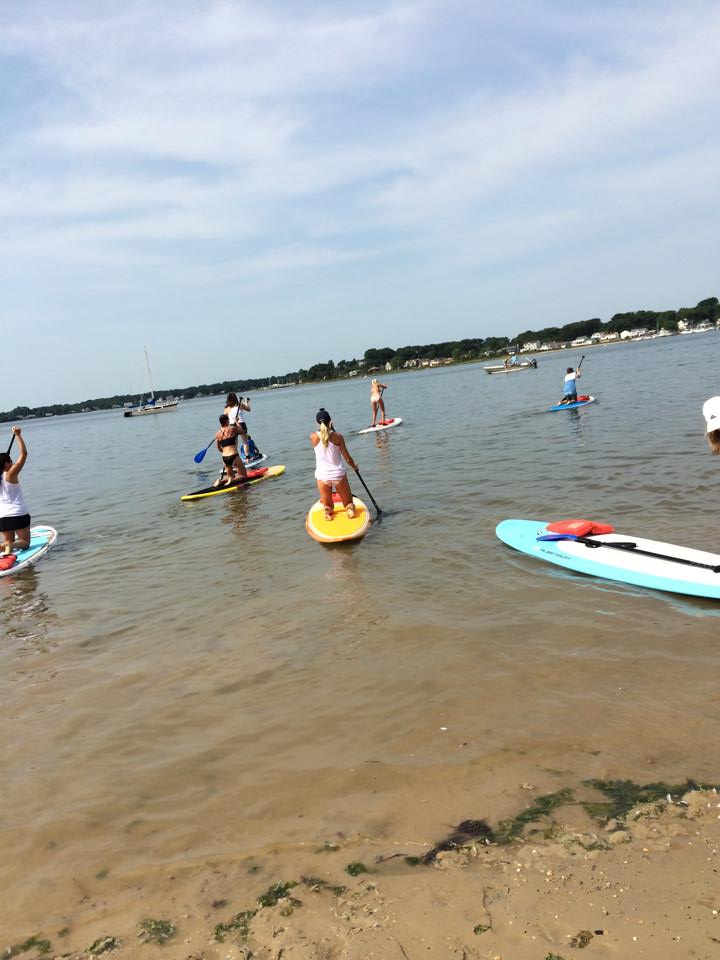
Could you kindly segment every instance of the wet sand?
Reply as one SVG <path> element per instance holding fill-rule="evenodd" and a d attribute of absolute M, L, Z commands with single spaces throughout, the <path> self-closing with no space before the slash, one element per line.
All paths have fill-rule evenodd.
<path fill-rule="evenodd" d="M 462 835 L 431 838 L 420 829 L 394 830 L 369 836 L 335 834 L 295 844 L 274 845 L 241 858 L 220 855 L 202 866 L 193 862 L 125 877 L 119 886 L 110 873 L 69 883 L 61 912 L 37 903 L 38 924 L 14 946 L 28 946 L 23 955 L 104 956 L 128 958 L 156 956 L 194 960 L 366 960 L 370 957 L 544 960 L 575 957 L 582 948 L 584 957 L 715 958 L 720 944 L 718 853 L 720 846 L 720 795 L 712 788 L 635 805 L 602 823 L 588 814 L 581 801 L 609 802 L 607 796 L 584 784 L 570 794 L 553 793 L 558 805 L 544 814 L 536 812 L 511 842 L 488 840 L 482 824 L 468 822 Z M 518 785 L 528 802 L 513 814 L 549 802 L 532 783 Z M 504 830 L 518 830 L 517 821 Z"/>

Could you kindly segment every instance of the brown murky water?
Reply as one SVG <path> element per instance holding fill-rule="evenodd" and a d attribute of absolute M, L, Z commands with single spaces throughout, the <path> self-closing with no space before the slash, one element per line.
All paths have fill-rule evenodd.
<path fill-rule="evenodd" d="M 279 391 L 256 396 L 250 425 L 260 446 L 288 468 L 283 477 L 250 490 L 189 505 L 177 498 L 203 481 L 191 458 L 213 435 L 218 400 L 189 403 L 173 414 L 127 422 L 118 412 L 26 424 L 30 455 L 24 487 L 35 518 L 58 526 L 60 543 L 33 571 L 0 581 L 2 790 L 0 813 L 0 927 L 8 943 L 47 927 L 59 928 L 84 897 L 102 917 L 123 911 L 138 893 L 151 900 L 176 876 L 208 878 L 219 861 L 315 843 L 338 834 L 394 834 L 426 842 L 462 818 L 507 814 L 524 780 L 550 789 L 591 776 L 720 779 L 716 734 L 720 703 L 717 605 L 591 581 L 537 563 L 498 544 L 493 526 L 507 516 L 593 516 L 613 521 L 623 531 L 716 550 L 717 463 L 704 446 L 701 404 L 715 389 L 717 339 L 712 334 L 590 351 L 583 366 L 584 383 L 602 402 L 577 414 L 544 414 L 560 390 L 566 356 L 543 357 L 536 372 L 489 378 L 476 366 L 391 377 L 386 395 L 389 413 L 405 417 L 403 426 L 382 436 L 351 436 L 369 413 L 367 381 Z M 303 514 L 314 498 L 309 433 L 319 404 L 331 410 L 385 516 L 360 544 L 330 551 L 304 533 Z M 109 449 L 106 459 L 85 459 L 101 435 Z"/>

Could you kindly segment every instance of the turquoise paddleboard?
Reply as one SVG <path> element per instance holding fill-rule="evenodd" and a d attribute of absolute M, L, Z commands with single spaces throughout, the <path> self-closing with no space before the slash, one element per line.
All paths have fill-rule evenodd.
<path fill-rule="evenodd" d="M 590 546 L 578 540 L 538 541 L 537 536 L 548 535 L 547 527 L 548 521 L 535 520 L 507 519 L 497 525 L 496 534 L 501 541 L 520 552 L 580 573 L 652 589 L 720 600 L 720 555 L 667 543 L 614 533 L 591 536 L 583 539 L 592 541 Z M 606 546 L 613 543 L 634 544 L 631 548 Z"/>
<path fill-rule="evenodd" d="M 28 549 L 19 551 L 15 554 L 16 562 L 10 568 L 0 571 L 0 577 L 13 575 L 35 563 L 51 548 L 57 539 L 57 530 L 44 524 L 31 527 L 31 539 Z"/>
<path fill-rule="evenodd" d="M 550 412 L 573 409 L 586 406 L 592 403 L 596 402 L 596 397 L 590 396 L 585 400 L 579 400 L 575 402 L 563 404 L 557 404 L 549 408 Z"/>

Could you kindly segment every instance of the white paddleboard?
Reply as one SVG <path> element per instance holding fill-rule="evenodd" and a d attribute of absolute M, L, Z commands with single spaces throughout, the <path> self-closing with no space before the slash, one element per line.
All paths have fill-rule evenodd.
<path fill-rule="evenodd" d="M 19 551 L 15 554 L 17 559 L 15 564 L 6 570 L 0 570 L 0 577 L 13 575 L 37 562 L 53 545 L 57 539 L 57 530 L 44 524 L 31 527 L 31 539 L 28 549 Z"/>
<path fill-rule="evenodd" d="M 398 426 L 403 422 L 401 417 L 395 417 L 377 424 L 373 427 L 372 425 L 357 432 L 360 434 L 366 434 L 372 432 L 376 432 Z"/>
<path fill-rule="evenodd" d="M 601 545 L 592 548 L 579 540 L 537 540 L 548 533 L 546 521 L 510 519 L 501 522 L 496 529 L 496 536 L 509 546 L 539 559 L 585 574 L 652 589 L 720 600 L 720 555 L 683 546 L 615 533 L 596 535 L 586 538 Z M 634 543 L 633 549 L 612 548 L 609 543 Z"/>

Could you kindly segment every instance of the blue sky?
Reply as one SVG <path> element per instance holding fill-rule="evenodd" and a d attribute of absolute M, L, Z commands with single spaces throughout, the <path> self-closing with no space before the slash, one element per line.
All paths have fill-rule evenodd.
<path fill-rule="evenodd" d="M 323 360 L 361 356 L 366 348 L 506 333 L 633 309 L 678 307 L 720 293 L 718 226 L 720 222 L 720 2 L 616 3 L 443 0 L 308 2 L 181 0 L 6 0 L 0 7 L 0 285 L 0 335 L 6 360 L 0 385 L 0 408 L 84 399 L 144 388 L 143 344 L 150 348 L 156 385 L 175 386 L 280 373 Z"/>

